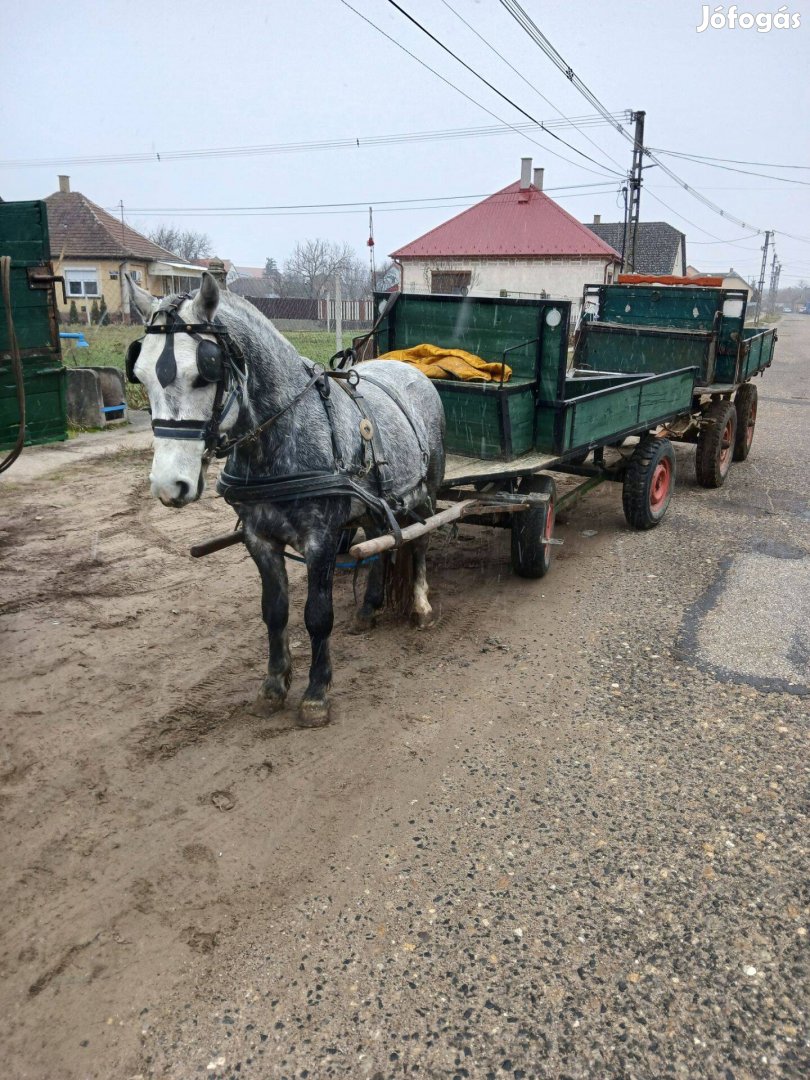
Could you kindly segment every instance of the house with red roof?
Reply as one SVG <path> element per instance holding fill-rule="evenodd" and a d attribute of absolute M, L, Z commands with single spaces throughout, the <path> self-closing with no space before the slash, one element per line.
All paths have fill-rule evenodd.
<path fill-rule="evenodd" d="M 611 282 L 618 273 L 621 261 L 619 253 L 545 194 L 543 190 L 543 168 L 532 169 L 532 158 L 522 158 L 521 179 L 513 183 L 390 254 L 402 267 L 402 291 L 498 296 L 566 298 L 579 303 L 585 284 Z"/>

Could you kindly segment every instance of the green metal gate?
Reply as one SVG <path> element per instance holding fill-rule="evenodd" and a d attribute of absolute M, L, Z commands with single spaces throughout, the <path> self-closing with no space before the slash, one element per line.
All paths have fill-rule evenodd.
<path fill-rule="evenodd" d="M 0 256 L 11 256 L 11 299 L 12 315 L 23 368 L 26 405 L 25 445 L 53 442 L 66 439 L 66 373 L 62 363 L 50 252 L 46 204 L 42 201 L 0 202 Z M 11 358 L 9 333 L 4 306 L 0 302 L 0 450 L 14 446 L 19 430 L 19 409 Z"/>

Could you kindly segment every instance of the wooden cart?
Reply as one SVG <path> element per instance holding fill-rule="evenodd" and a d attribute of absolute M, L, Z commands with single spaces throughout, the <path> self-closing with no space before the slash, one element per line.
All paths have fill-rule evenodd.
<path fill-rule="evenodd" d="M 651 433 L 691 409 L 697 365 L 686 362 L 675 370 L 579 369 L 568 365 L 571 305 L 566 301 L 408 294 L 375 297 L 381 316 L 375 330 L 375 355 L 427 343 L 460 349 L 512 367 L 511 380 L 490 382 L 435 381 L 447 416 L 447 464 L 440 500 L 452 504 L 424 522 L 402 530 L 405 542 L 460 517 L 484 525 L 506 524 L 512 529 L 512 569 L 523 577 L 542 577 L 550 568 L 555 514 L 607 479 L 622 482 L 624 515 L 632 528 L 647 529 L 659 524 L 666 512 L 674 489 L 675 461 L 670 442 Z M 352 546 L 351 554 L 358 559 L 394 546 L 394 536 L 385 536 Z M 552 472 L 575 473 L 582 481 L 559 500 Z M 605 448 L 618 446 L 631 434 L 640 438 L 632 452 L 605 457 Z M 585 465 L 582 458 L 593 451 L 593 463 Z"/>
<path fill-rule="evenodd" d="M 606 365 L 616 371 L 671 371 L 688 364 L 697 368 L 693 398 L 688 411 L 664 425 L 663 432 L 668 438 L 696 444 L 696 475 L 701 486 L 713 488 L 723 485 L 732 461 L 745 461 L 751 448 L 757 416 L 757 390 L 752 380 L 772 364 L 777 330 L 746 325 L 747 291 L 682 284 L 623 283 L 585 287 L 583 317 L 576 344 L 575 362 L 580 369 L 600 369 Z"/>

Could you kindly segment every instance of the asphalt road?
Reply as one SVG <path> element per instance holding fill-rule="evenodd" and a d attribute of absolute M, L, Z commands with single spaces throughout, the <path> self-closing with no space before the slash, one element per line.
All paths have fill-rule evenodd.
<path fill-rule="evenodd" d="M 0 849 L 2 1074 L 16 1080 L 262 1080 L 344 1078 L 797 1078 L 809 1075 L 807 823 L 810 603 L 810 317 L 783 317 L 774 367 L 762 378 L 754 449 L 718 492 L 695 486 L 693 448 L 677 447 L 678 491 L 663 525 L 646 534 L 626 528 L 617 486 L 600 487 L 561 524 L 552 573 L 534 583 L 510 575 L 508 533 L 464 526 L 456 539 L 436 536 L 427 564 L 438 625 L 422 633 L 387 613 L 375 631 L 354 638 L 345 633 L 354 608 L 350 573 L 337 580 L 333 723 L 316 731 L 294 727 L 306 664 L 301 569 L 291 564 L 291 644 L 297 667 L 289 711 L 268 719 L 253 705 L 265 649 L 255 570 L 239 548 L 194 562 L 188 543 L 233 527 L 232 512 L 212 494 L 174 514 L 147 496 L 148 451 L 140 435 L 27 453 L 4 480 L 0 572 L 4 665 L 0 675 Z"/>
<path fill-rule="evenodd" d="M 257 903 L 251 924 L 186 986 L 186 1001 L 143 1013 L 143 1075 L 166 1077 L 473 1077 L 802 1077 L 810 1072 L 807 1024 L 807 738 L 810 630 L 810 508 L 807 463 L 810 447 L 810 318 L 788 317 L 780 324 L 777 362 L 760 383 L 759 421 L 751 455 L 715 493 L 695 486 L 692 448 L 678 447 L 678 494 L 664 526 L 645 535 L 624 529 L 614 491 L 586 500 L 562 531 L 568 549 L 541 588 L 504 583 L 500 598 L 444 656 L 425 652 L 424 663 L 446 666 L 445 689 L 410 687 L 418 722 L 403 745 L 390 748 L 413 790 L 371 791 L 358 801 L 355 827 L 305 888 L 279 905 Z"/>

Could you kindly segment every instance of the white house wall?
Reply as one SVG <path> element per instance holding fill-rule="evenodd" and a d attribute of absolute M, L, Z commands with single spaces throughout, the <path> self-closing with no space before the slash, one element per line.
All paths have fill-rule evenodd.
<path fill-rule="evenodd" d="M 601 258 L 550 258 L 537 259 L 481 259 L 443 258 L 439 260 L 403 259 L 403 291 L 408 292 L 430 292 L 430 274 L 431 270 L 472 272 L 470 295 L 483 296 L 499 296 L 504 289 L 511 295 L 523 294 L 527 297 L 536 297 L 544 292 L 550 297 L 580 302 L 584 285 L 605 282 L 608 271 L 615 276 L 618 271 L 618 264 Z"/>

